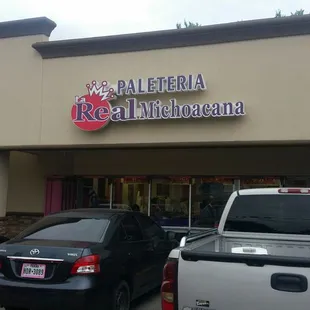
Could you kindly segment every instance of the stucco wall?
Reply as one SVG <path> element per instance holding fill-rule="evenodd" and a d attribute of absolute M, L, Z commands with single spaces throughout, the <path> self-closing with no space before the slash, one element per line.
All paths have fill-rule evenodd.
<path fill-rule="evenodd" d="M 49 59 L 42 60 L 40 55 L 31 47 L 33 42 L 47 39 L 43 36 L 33 36 L 0 40 L 0 56 L 2 60 L 0 91 L 3 103 L 0 118 L 0 146 L 101 146 L 108 147 L 116 145 L 169 144 L 177 143 L 196 144 L 270 141 L 309 141 L 310 131 L 308 116 L 310 109 L 307 93 L 310 82 L 310 67 L 308 51 L 310 44 L 310 35 L 229 43 L 212 45 L 93 56 Z M 132 79 L 185 74 L 203 73 L 208 87 L 207 92 L 180 94 L 175 96 L 180 104 L 189 103 L 209 103 L 244 100 L 247 115 L 236 119 L 209 119 L 175 120 L 111 123 L 104 130 L 90 133 L 82 132 L 71 123 L 70 113 L 75 95 L 83 95 L 87 92 L 85 85 L 95 79 L 101 81 L 105 79 L 113 83 L 120 79 Z M 155 96 L 165 102 L 171 97 L 166 94 Z M 156 97 L 144 96 L 140 100 L 150 100 Z M 125 98 L 120 98 L 117 103 L 124 103 Z"/>
<path fill-rule="evenodd" d="M 1 102 L 0 125 L 0 146 L 3 147 L 7 146 L 40 145 L 41 125 L 42 82 L 42 60 L 40 56 L 31 46 L 33 43 L 47 40 L 46 36 L 40 35 L 23 37 L 0 39 L 0 50 L 1 68 L 0 75 L 1 81 L 0 86 Z"/>
<path fill-rule="evenodd" d="M 195 143 L 297 140 L 310 140 L 310 127 L 307 122 L 310 111 L 307 89 L 310 82 L 310 64 L 308 60 L 308 48 L 310 44 L 310 36 L 292 37 L 204 46 L 96 56 L 53 59 L 44 60 L 43 67 L 44 76 L 43 87 L 42 130 L 41 143 L 45 145 L 107 145 L 155 143 Z M 84 95 L 86 91 L 85 84 L 95 79 L 101 81 L 105 78 L 113 84 L 119 79 L 142 78 L 194 73 L 203 73 L 208 87 L 207 92 L 182 94 L 175 96 L 180 104 L 191 103 L 211 103 L 243 100 L 246 106 L 246 116 L 235 119 L 205 119 L 152 121 L 116 123 L 109 124 L 103 131 L 89 133 L 80 131 L 71 123 L 70 114 L 75 95 Z M 156 96 L 166 103 L 171 95 L 164 94 Z M 142 100 L 154 99 L 154 97 L 143 96 Z M 118 102 L 123 102 L 125 98 L 120 98 Z"/>
<path fill-rule="evenodd" d="M 39 213 L 44 213 L 45 186 L 45 179 L 37 156 L 28 153 L 18 152 L 10 152 L 9 181 L 8 195 L 7 208 L 7 212 L 16 212 Z"/>

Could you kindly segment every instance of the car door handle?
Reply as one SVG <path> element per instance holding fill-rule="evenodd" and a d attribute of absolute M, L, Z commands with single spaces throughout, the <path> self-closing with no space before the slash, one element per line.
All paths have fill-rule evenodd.
<path fill-rule="evenodd" d="M 277 273 L 276 273 L 271 276 L 271 287 L 276 290 L 280 291 L 291 292 L 295 293 L 294 292 L 298 293 L 307 291 L 308 287 L 308 282 L 306 277 L 302 275 L 295 274 Z"/>

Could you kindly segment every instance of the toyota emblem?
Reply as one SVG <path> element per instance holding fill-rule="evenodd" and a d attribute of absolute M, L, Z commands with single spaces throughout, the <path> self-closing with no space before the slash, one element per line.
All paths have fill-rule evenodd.
<path fill-rule="evenodd" d="M 37 249 L 33 249 L 30 251 L 30 255 L 35 256 L 33 255 L 37 255 L 41 252 Z"/>

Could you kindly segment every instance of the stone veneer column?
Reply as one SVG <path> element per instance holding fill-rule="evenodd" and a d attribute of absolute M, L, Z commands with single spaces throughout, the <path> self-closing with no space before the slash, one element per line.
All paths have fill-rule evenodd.
<path fill-rule="evenodd" d="M 9 165 L 9 152 L 5 151 L 0 151 L 0 218 L 5 217 L 6 215 L 7 204 L 8 188 Z"/>

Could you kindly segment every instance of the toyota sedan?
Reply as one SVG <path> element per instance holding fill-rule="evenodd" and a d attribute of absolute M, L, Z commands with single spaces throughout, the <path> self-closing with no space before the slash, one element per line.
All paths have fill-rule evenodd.
<path fill-rule="evenodd" d="M 138 212 L 122 210 L 92 209 L 82 209 L 78 210 L 67 211 L 45 217 L 16 237 L 0 245 L 0 303 L 6 310 L 29 309 L 89 309 L 128 310 L 132 300 L 159 286 L 161 282 L 163 266 L 169 253 L 173 247 L 177 246 L 177 242 L 150 218 Z"/>

